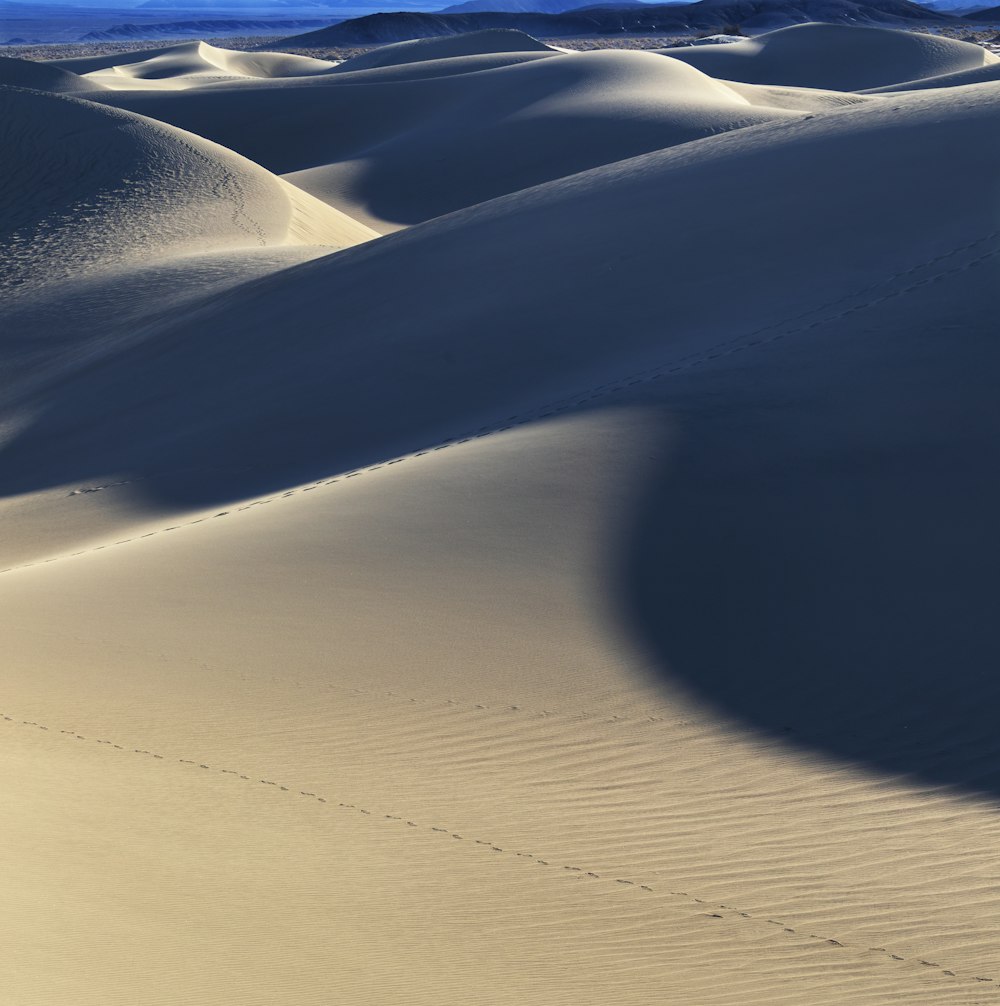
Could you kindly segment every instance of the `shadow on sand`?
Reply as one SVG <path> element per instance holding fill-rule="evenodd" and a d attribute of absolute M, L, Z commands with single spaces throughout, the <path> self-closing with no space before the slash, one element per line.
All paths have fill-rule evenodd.
<path fill-rule="evenodd" d="M 993 798 L 1000 796 L 1000 616 L 1000 476 L 997 468 L 1000 421 L 993 376 L 1000 371 L 1000 347 L 982 318 L 955 333 L 914 329 L 891 336 L 860 331 L 817 347 L 785 348 L 779 364 L 693 380 L 677 404 L 678 446 L 669 468 L 649 483 L 624 560 L 625 617 L 665 679 L 678 680 L 732 717 L 797 745 L 894 775 L 905 774 L 926 785 L 950 785 Z M 853 352 L 865 340 L 866 359 Z"/>

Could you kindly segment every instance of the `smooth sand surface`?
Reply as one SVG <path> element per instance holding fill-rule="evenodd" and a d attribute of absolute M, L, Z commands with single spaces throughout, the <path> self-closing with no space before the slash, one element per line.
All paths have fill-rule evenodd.
<path fill-rule="evenodd" d="M 392 66 L 292 80 L 207 82 L 196 66 L 160 92 L 94 90 L 87 100 L 1 87 L 4 150 L 18 152 L 0 193 L 5 289 L 1 311 L 0 620 L 5 651 L 0 737 L 5 756 L 0 985 L 12 1006 L 307 1006 L 324 1004 L 978 1005 L 1000 995 L 996 581 L 996 403 L 1000 83 L 864 96 L 785 83 L 730 84 L 660 54 L 533 54 L 502 67 L 474 62 L 363 84 Z M 363 144 L 421 223 L 383 237 L 280 177 L 300 157 L 331 165 L 351 143 Z M 517 189 L 473 145 L 515 158 L 518 138 L 539 157 Z M 453 200 L 434 216 L 423 152 L 434 149 Z"/>
<path fill-rule="evenodd" d="M 53 64 L 44 64 L 16 58 L 0 56 L 0 86 L 8 86 L 28 88 L 56 93 L 69 93 L 99 90 L 103 86 L 91 80 L 85 80 L 78 74 Z"/>
<path fill-rule="evenodd" d="M 218 48 L 202 41 L 191 41 L 159 49 L 57 60 L 50 64 L 86 77 L 96 85 L 117 89 L 174 89 L 223 80 L 258 78 L 268 79 L 311 75 L 330 71 L 336 64 L 327 61 L 287 53 L 243 52 Z"/>
<path fill-rule="evenodd" d="M 970 85 L 1000 80 L 1000 62 L 992 62 L 983 66 L 904 82 L 871 89 L 871 93 L 888 93 Z"/>
<path fill-rule="evenodd" d="M 780 29 L 742 42 L 659 50 L 665 54 L 688 63 L 718 78 L 749 83 L 837 89 L 846 91 L 867 89 L 939 75 L 971 70 L 1000 62 L 996 56 L 980 46 L 940 36 L 887 29 L 826 24 L 802 24 Z"/>
<path fill-rule="evenodd" d="M 381 46 L 348 59 L 338 67 L 338 72 L 352 71 L 473 55 L 533 52 L 556 52 L 557 50 L 522 32 L 511 29 L 488 29 L 456 35 L 418 39 Z"/>

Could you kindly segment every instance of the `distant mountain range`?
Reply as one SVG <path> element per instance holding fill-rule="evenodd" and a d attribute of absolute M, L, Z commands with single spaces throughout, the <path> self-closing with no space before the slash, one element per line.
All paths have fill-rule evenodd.
<path fill-rule="evenodd" d="M 384 5 L 376 0 L 145 0 L 135 7 L 136 10 L 167 9 L 190 11 L 204 10 L 214 12 L 232 9 L 245 10 L 260 10 L 261 14 L 267 11 L 293 9 L 300 10 L 312 8 L 336 9 L 347 8 L 349 14 L 356 12 L 359 8 L 366 9 L 378 8 Z M 436 5 L 418 0 L 391 0 L 391 5 L 396 9 L 416 9 L 425 10 Z"/>
<path fill-rule="evenodd" d="M 977 23 L 1000 24 L 1000 6 L 981 10 L 963 15 L 963 19 Z"/>
<path fill-rule="evenodd" d="M 466 0 L 440 9 L 437 13 L 441 14 L 485 12 L 490 11 L 516 13 L 559 13 L 609 9 L 648 8 L 652 4 L 638 0 L 608 0 L 604 3 L 591 1 L 582 6 L 579 0 Z M 967 0 L 924 0 L 919 5 L 940 13 L 959 16 L 976 11 L 976 7 Z M 670 0 L 657 6 L 683 6 L 689 0 Z M 721 2 L 727 6 L 731 0 L 701 0 L 706 5 L 718 6 Z M 995 10 L 984 12 L 995 18 Z"/>
<path fill-rule="evenodd" d="M 186 39 L 195 36 L 203 38 L 261 34 L 271 35 L 293 29 L 305 30 L 318 26 L 329 26 L 330 18 L 318 19 L 290 19 L 274 20 L 228 19 L 187 20 L 161 23 L 126 23 L 113 25 L 105 29 L 90 31 L 80 37 L 79 41 L 114 41 L 128 39 L 167 39 L 175 36 Z"/>
<path fill-rule="evenodd" d="M 962 14 L 976 10 L 975 4 L 970 4 L 968 0 L 923 0 L 924 5 L 934 10 L 946 12 L 952 14 Z"/>
<path fill-rule="evenodd" d="M 144 0 L 136 5 L 123 4 L 118 11 L 134 10 L 145 15 L 158 10 L 190 13 L 203 12 L 206 20 L 217 21 L 229 11 L 245 12 L 250 19 L 283 13 L 291 28 L 290 13 L 301 12 L 308 21 L 310 11 L 332 11 L 344 18 L 366 19 L 369 11 L 384 21 L 356 26 L 359 33 L 372 33 L 382 41 L 491 27 L 516 27 L 526 30 L 544 30 L 551 34 L 592 34 L 604 32 L 682 31 L 720 26 L 723 9 L 726 17 L 755 31 L 813 19 L 831 22 L 906 26 L 911 23 L 934 21 L 952 14 L 972 21 L 989 23 L 999 19 L 998 7 L 977 12 L 969 0 L 927 0 L 920 4 L 899 0 L 702 0 L 697 4 L 674 0 L 663 3 L 646 3 L 639 0 L 519 0 L 466 0 L 444 7 L 434 0 Z M 115 12 L 112 4 L 98 8 L 99 0 L 68 3 L 64 0 L 0 0 L 0 10 L 16 17 L 92 11 L 107 14 Z M 500 14 L 571 16 L 572 21 L 534 24 L 507 21 L 473 22 L 459 26 L 451 22 L 400 22 L 400 15 L 411 12 L 436 16 Z M 101 27 L 113 37 L 128 37 L 129 23 Z M 188 18 L 175 24 L 193 24 L 199 18 Z"/>
<path fill-rule="evenodd" d="M 557 14 L 571 10 L 578 11 L 582 9 L 613 9 L 644 8 L 650 5 L 640 2 L 615 2 L 611 0 L 606 4 L 587 3 L 587 7 L 581 7 L 581 0 L 468 0 L 443 8 L 439 14 L 487 12 L 530 13 L 544 13 Z M 677 0 L 677 4 L 683 4 L 685 0 Z"/>
<path fill-rule="evenodd" d="M 896 27 L 907 27 L 954 22 L 954 18 L 907 0 L 875 0 L 863 3 L 846 0 L 705 0 L 695 3 L 633 7 L 573 9 L 559 13 L 484 10 L 453 13 L 396 12 L 375 14 L 349 20 L 337 25 L 282 40 L 281 44 L 307 47 L 318 46 L 378 44 L 497 28 L 517 29 L 539 37 L 559 37 L 630 34 L 641 35 L 682 34 L 692 31 L 716 29 L 733 23 L 759 32 L 798 23 L 819 22 Z M 494 9 L 499 3 L 551 2 L 550 0 L 485 0 Z"/>

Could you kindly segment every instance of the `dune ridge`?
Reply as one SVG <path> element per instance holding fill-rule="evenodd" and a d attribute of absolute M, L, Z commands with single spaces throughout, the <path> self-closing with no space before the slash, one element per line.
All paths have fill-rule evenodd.
<path fill-rule="evenodd" d="M 305 76 L 329 71 L 334 65 L 330 62 L 300 55 L 264 52 L 242 52 L 220 48 L 201 41 L 180 43 L 160 49 L 140 50 L 131 54 L 115 54 L 55 60 L 51 64 L 109 86 L 119 85 L 140 86 L 142 82 L 170 81 L 174 87 L 178 83 L 191 83 L 199 78 L 266 78 Z"/>
<path fill-rule="evenodd" d="M 477 56 L 513 52 L 554 52 L 552 48 L 525 33 L 511 29 L 487 29 L 460 35 L 418 39 L 381 46 L 367 53 L 360 54 L 347 60 L 338 67 L 338 73 L 387 66 L 395 66 L 432 59 L 444 59 L 473 55 Z"/>
<path fill-rule="evenodd" d="M 49 65 L 0 55 L 0 86 L 13 86 L 60 93 L 88 92 L 101 89 L 102 85 L 84 79 L 77 74 L 54 65 Z"/>
<path fill-rule="evenodd" d="M 980 46 L 944 37 L 888 29 L 819 24 L 806 24 L 784 28 L 741 42 L 660 51 L 723 79 L 758 84 L 787 85 L 848 91 L 869 89 L 952 73 L 972 71 L 997 63 L 999 58 Z"/>

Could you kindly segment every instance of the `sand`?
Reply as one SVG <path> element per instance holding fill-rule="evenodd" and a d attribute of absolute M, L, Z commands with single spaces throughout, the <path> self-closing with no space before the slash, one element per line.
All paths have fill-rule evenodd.
<path fill-rule="evenodd" d="M 83 80 L 80 75 L 53 65 L 46 65 L 24 59 L 0 56 L 0 86 L 23 87 L 55 93 L 71 93 L 101 89 L 102 85 Z"/>
<path fill-rule="evenodd" d="M 175 78 L 173 87 L 191 77 L 243 77 L 266 78 L 301 76 L 328 71 L 333 63 L 308 57 L 283 53 L 260 53 L 242 52 L 219 48 L 202 41 L 179 43 L 165 48 L 140 50 L 129 54 L 116 53 L 100 56 L 89 56 L 52 61 L 57 65 L 72 72 L 99 78 L 101 74 L 128 78 L 129 82 Z"/>
<path fill-rule="evenodd" d="M 791 26 L 740 42 L 660 51 L 717 77 L 749 83 L 787 85 L 845 90 L 862 90 L 947 74 L 974 70 L 1000 61 L 994 54 L 975 44 L 935 35 L 845 25 L 805 24 Z"/>
<path fill-rule="evenodd" d="M 400 65 L 466 56 L 477 56 L 498 53 L 555 52 L 554 48 L 520 31 L 509 29 L 490 29 L 458 35 L 417 39 L 378 47 L 369 52 L 350 58 L 339 68 L 343 71 L 350 71 Z"/>
<path fill-rule="evenodd" d="M 1000 241 L 990 206 L 1000 145 L 1000 82 L 865 95 L 801 85 L 819 67 L 812 37 L 796 73 L 762 83 L 732 82 L 661 53 L 467 53 L 293 78 L 249 74 L 211 83 L 195 61 L 174 77 L 144 77 L 143 62 L 174 65 L 191 51 L 121 62 L 160 90 L 94 88 L 83 98 L 3 87 L 4 150 L 18 152 L 0 203 L 8 290 L 2 304 L 0 617 L 6 654 L 0 733 L 6 759 L 1 983 L 11 1004 L 377 1004 L 977 1004 L 992 1001 L 1000 978 L 996 844 L 1000 765 L 995 726 L 996 341 L 993 305 Z M 309 194 L 284 179 L 336 167 L 354 161 L 350 192 Z M 854 74 L 883 73 L 901 44 L 889 31 L 882 51 L 866 33 Z M 101 84 L 114 68 L 62 67 Z M 378 238 L 350 209 L 392 230 Z M 827 70 L 842 65 L 839 29 Z"/>

